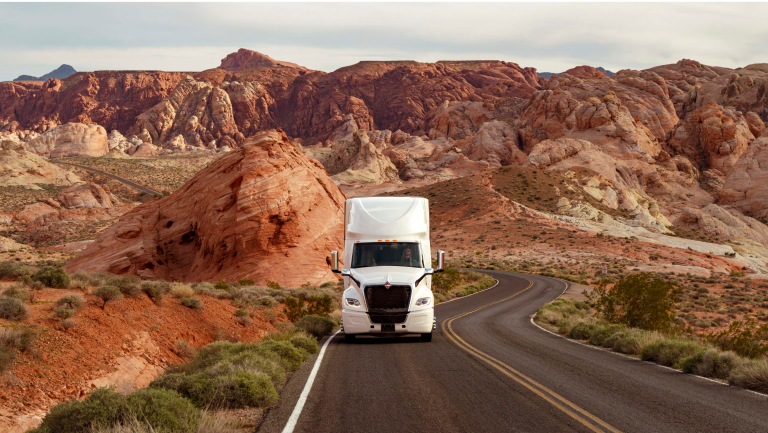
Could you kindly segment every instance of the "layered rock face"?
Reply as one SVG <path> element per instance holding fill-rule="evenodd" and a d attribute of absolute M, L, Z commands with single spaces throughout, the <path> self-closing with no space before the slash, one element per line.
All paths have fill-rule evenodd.
<path fill-rule="evenodd" d="M 80 123 L 68 123 L 50 129 L 38 137 L 26 143 L 27 150 L 36 154 L 53 158 L 76 157 L 97 157 L 105 155 L 109 150 L 107 143 L 107 134 L 104 128 L 98 125 L 88 125 Z"/>
<path fill-rule="evenodd" d="M 67 271 L 105 272 L 179 281 L 231 281 L 247 277 L 262 283 L 268 278 L 290 286 L 297 286 L 306 282 L 319 283 L 334 279 L 329 262 L 330 251 L 341 249 L 343 242 L 343 205 L 345 198 L 319 163 L 306 156 L 279 130 L 260 133 L 245 140 L 242 146 L 216 160 L 170 196 L 140 206 L 125 215 L 82 253 L 67 265 Z"/>
<path fill-rule="evenodd" d="M 494 61 L 419 63 L 415 62 L 364 62 L 329 73 L 313 71 L 291 63 L 279 61 L 249 50 L 242 49 L 224 58 L 219 68 L 190 75 L 182 73 L 104 71 L 92 73 L 78 73 L 64 80 L 52 79 L 44 83 L 0 83 L 0 131 L 28 130 L 41 132 L 65 122 L 96 123 L 109 131 L 116 130 L 127 137 L 135 135 L 145 142 L 165 147 L 231 147 L 241 144 L 244 138 L 266 129 L 281 126 L 290 136 L 302 138 L 307 145 L 326 140 L 343 122 L 346 115 L 353 114 L 362 130 L 399 129 L 415 135 L 423 135 L 426 127 L 427 115 L 445 100 L 476 101 L 499 97 L 527 97 L 541 86 L 542 81 L 532 68 L 522 68 L 516 64 Z"/>

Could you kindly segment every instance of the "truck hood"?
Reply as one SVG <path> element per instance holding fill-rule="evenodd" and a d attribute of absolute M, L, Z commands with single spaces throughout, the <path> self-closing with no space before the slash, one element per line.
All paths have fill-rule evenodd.
<path fill-rule="evenodd" d="M 420 277 L 424 274 L 424 268 L 415 268 L 395 266 L 376 266 L 378 267 L 355 268 L 351 270 L 354 277 L 359 280 L 361 284 L 365 285 L 370 284 L 383 284 L 388 281 L 394 285 L 411 285 Z"/>

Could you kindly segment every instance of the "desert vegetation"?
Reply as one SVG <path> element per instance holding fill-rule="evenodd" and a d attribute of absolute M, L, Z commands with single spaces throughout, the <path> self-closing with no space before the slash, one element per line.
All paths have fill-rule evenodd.
<path fill-rule="evenodd" d="M 682 290 L 674 284 L 648 274 L 628 276 L 617 280 L 609 289 L 605 283 L 590 294 L 587 301 L 560 298 L 538 310 L 536 317 L 537 322 L 568 337 L 580 340 L 618 352 L 679 369 L 685 372 L 727 381 L 733 385 L 768 393 L 768 326 L 758 324 L 754 321 L 735 321 L 725 331 L 696 334 L 677 314 L 675 306 L 682 301 Z"/>
<path fill-rule="evenodd" d="M 449 267 L 442 273 L 437 273 L 432 276 L 432 287 L 436 303 L 442 302 L 459 297 L 467 296 L 495 285 L 495 279 L 487 275 L 478 272 L 461 270 Z"/>

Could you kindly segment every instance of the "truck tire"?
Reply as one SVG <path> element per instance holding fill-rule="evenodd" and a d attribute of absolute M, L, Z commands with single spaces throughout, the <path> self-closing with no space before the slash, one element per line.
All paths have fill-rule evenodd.
<path fill-rule="evenodd" d="M 421 334 L 421 340 L 424 342 L 431 342 L 432 340 L 432 334 L 431 332 L 429 333 L 425 333 Z"/>
<path fill-rule="evenodd" d="M 345 342 L 348 343 L 354 343 L 355 341 L 355 335 L 353 334 L 344 334 Z"/>

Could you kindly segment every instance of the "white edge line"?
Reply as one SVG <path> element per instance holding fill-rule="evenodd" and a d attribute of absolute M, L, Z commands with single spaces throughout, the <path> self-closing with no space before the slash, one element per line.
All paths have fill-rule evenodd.
<path fill-rule="evenodd" d="M 326 349 L 330 342 L 341 330 L 338 330 L 330 336 L 323 345 L 320 351 L 310 374 L 294 409 L 283 430 L 282 433 L 292 433 L 294 430 L 310 392 L 325 353 Z"/>
<path fill-rule="evenodd" d="M 762 397 L 768 397 L 768 395 L 755 391 L 735 386 L 713 379 L 691 373 L 685 373 L 680 370 L 650 361 L 646 361 L 635 357 L 608 349 L 601 346 L 592 345 L 579 340 L 569 338 L 563 335 L 556 333 L 541 326 L 533 321 L 537 313 L 534 313 L 530 318 L 531 323 L 538 328 L 548 333 L 572 343 L 587 347 L 596 350 L 636 361 L 680 373 L 687 376 L 691 376 L 724 386 L 731 387 L 737 390 L 749 392 Z M 565 283 L 565 288 L 557 300 L 568 290 L 569 284 L 565 281 L 555 278 L 551 278 Z"/>

